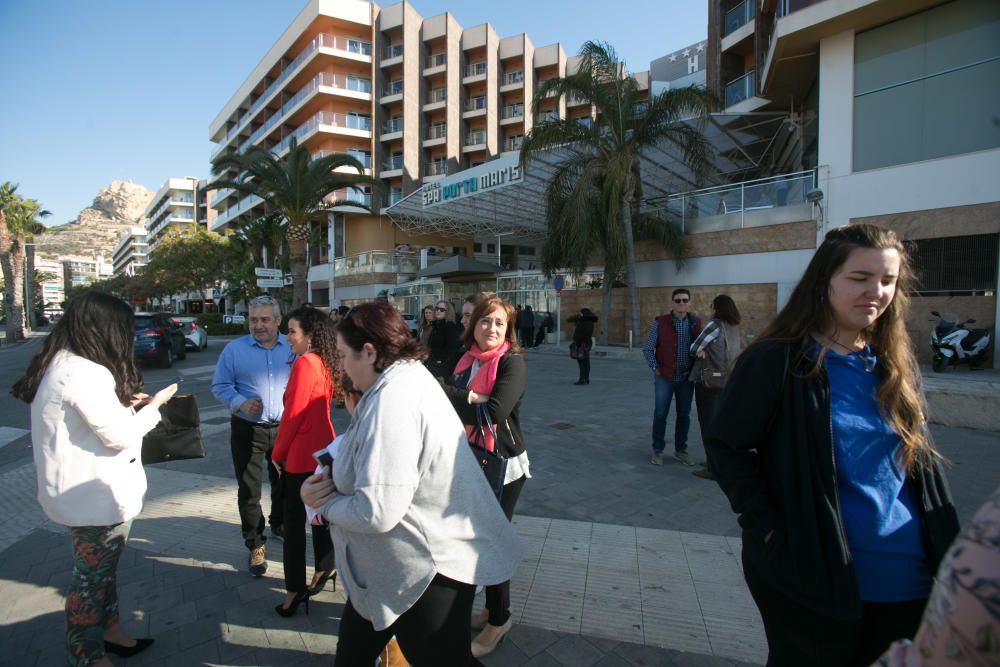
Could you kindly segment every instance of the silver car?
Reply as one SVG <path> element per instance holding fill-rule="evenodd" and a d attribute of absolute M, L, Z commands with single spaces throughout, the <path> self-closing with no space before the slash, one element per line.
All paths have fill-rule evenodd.
<path fill-rule="evenodd" d="M 207 332 L 198 321 L 197 318 L 189 316 L 176 316 L 171 318 L 173 323 L 179 327 L 184 335 L 185 339 L 185 348 L 197 351 L 203 350 L 207 348 L 208 338 Z"/>

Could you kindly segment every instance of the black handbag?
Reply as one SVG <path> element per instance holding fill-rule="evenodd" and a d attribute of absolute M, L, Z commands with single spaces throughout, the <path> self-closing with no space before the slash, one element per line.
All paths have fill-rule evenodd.
<path fill-rule="evenodd" d="M 497 499 L 501 500 L 507 465 L 507 459 L 496 451 L 496 431 L 485 405 L 479 404 L 476 407 L 477 426 L 471 435 L 469 443 L 470 449 L 475 457 Z M 488 429 L 493 438 L 494 448 L 492 452 L 487 450 L 486 431 Z"/>
<path fill-rule="evenodd" d="M 569 354 L 572 359 L 579 359 L 580 350 L 579 346 L 575 343 L 571 343 L 569 347 Z"/>
<path fill-rule="evenodd" d="M 192 395 L 175 396 L 159 407 L 162 420 L 143 438 L 141 458 L 144 465 L 160 463 L 178 460 L 204 458 L 206 453 L 200 430 L 200 416 L 196 398 Z"/>

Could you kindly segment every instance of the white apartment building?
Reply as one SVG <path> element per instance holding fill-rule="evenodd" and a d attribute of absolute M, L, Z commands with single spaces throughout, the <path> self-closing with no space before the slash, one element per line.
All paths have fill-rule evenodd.
<path fill-rule="evenodd" d="M 147 231 L 144 226 L 132 226 L 123 232 L 113 253 L 112 259 L 113 275 L 117 277 L 124 275 L 132 276 L 148 263 L 148 254 Z"/>
<path fill-rule="evenodd" d="M 198 218 L 198 201 L 203 192 L 198 178 L 191 177 L 168 178 L 155 194 L 148 205 L 143 216 L 148 247 L 148 252 L 152 253 L 166 235 L 179 233 L 183 230 L 194 230 L 205 225 L 205 221 Z"/>

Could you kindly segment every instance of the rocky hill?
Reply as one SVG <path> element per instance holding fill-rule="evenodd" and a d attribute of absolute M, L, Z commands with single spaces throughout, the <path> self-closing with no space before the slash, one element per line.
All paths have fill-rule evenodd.
<path fill-rule="evenodd" d="M 47 256 L 62 255 L 103 256 L 110 260 L 122 232 L 132 225 L 139 224 L 143 213 L 153 196 L 152 192 L 134 182 L 113 180 L 109 187 L 99 190 L 91 206 L 81 211 L 75 222 L 49 228 L 46 232 L 35 236 L 36 253 Z"/>

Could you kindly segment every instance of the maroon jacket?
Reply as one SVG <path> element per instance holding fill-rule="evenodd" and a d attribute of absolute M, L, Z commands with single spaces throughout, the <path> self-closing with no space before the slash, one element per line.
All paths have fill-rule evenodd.
<path fill-rule="evenodd" d="M 677 335 L 672 319 L 672 312 L 655 318 L 658 324 L 658 339 L 655 353 L 658 374 L 666 380 L 673 380 L 676 369 Z M 694 342 L 701 330 L 701 323 L 699 319 L 688 312 L 687 318 L 690 326 L 690 342 Z"/>

